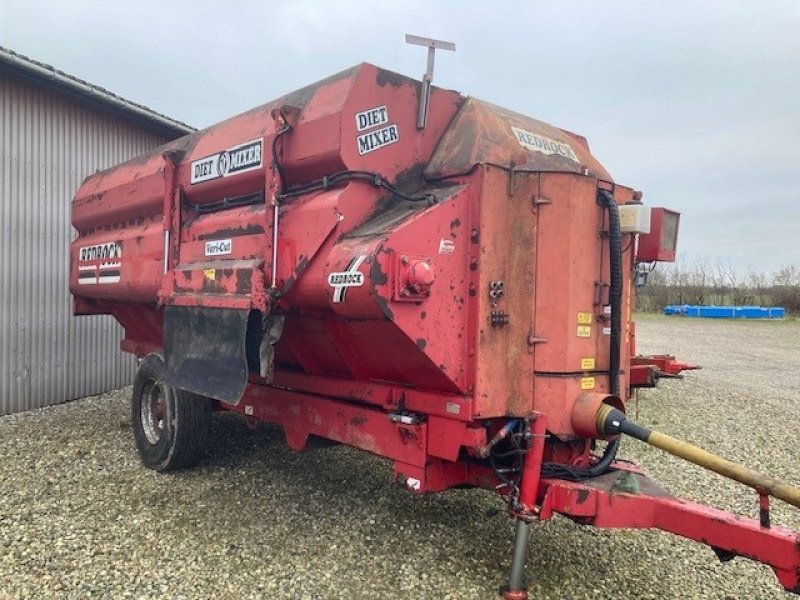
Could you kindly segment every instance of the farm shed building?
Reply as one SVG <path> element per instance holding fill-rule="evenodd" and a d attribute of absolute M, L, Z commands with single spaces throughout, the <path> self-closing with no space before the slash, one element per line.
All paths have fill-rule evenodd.
<path fill-rule="evenodd" d="M 0 415 L 53 404 L 129 384 L 134 370 L 132 360 L 118 351 L 122 330 L 111 317 L 73 317 L 68 284 L 69 244 L 74 234 L 70 224 L 70 200 L 84 178 L 97 170 L 105 169 L 193 131 L 190 127 L 60 71 L 0 47 Z"/>

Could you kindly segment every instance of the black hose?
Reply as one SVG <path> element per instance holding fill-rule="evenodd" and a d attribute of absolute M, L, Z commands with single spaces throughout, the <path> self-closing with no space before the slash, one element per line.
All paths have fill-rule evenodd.
<path fill-rule="evenodd" d="M 275 135 L 271 144 L 272 158 L 272 164 L 278 174 L 279 182 L 276 198 L 280 200 L 303 195 L 314 191 L 327 190 L 348 181 L 357 180 L 367 181 L 375 187 L 383 188 L 393 195 L 409 202 L 425 202 L 432 206 L 436 201 L 435 195 L 430 193 L 417 196 L 406 194 L 390 183 L 378 173 L 369 171 L 349 170 L 340 171 L 326 176 L 319 180 L 299 185 L 289 189 L 286 183 L 285 172 L 278 156 L 277 147 L 278 140 L 292 129 L 289 125 L 284 125 Z M 184 205 L 202 214 L 253 204 L 263 201 L 263 197 L 260 193 L 228 198 L 204 205 L 194 204 L 184 201 Z"/>
<path fill-rule="evenodd" d="M 272 143 L 272 163 L 278 174 L 280 181 L 280 188 L 276 196 L 279 200 L 302 195 L 315 191 L 327 190 L 346 181 L 357 180 L 367 181 L 374 186 L 385 189 L 393 195 L 410 202 L 426 202 L 432 205 L 436 200 L 434 194 L 426 194 L 415 196 L 406 194 L 391 184 L 378 173 L 369 171 L 347 170 L 336 172 L 325 176 L 318 180 L 296 186 L 290 189 L 286 183 L 284 168 L 278 157 L 277 148 L 278 139 L 292 129 L 289 125 L 285 125 L 276 133 Z"/>
<path fill-rule="evenodd" d="M 610 254 L 609 258 L 610 274 L 609 302 L 611 311 L 609 371 L 609 381 L 610 393 L 615 396 L 619 396 L 619 383 L 621 351 L 622 270 L 622 238 L 618 207 L 612 194 L 605 190 L 599 190 L 598 199 L 608 212 L 609 230 L 608 234 Z M 620 438 L 618 437 L 608 443 L 602 457 L 596 464 L 589 468 L 591 478 L 605 473 L 615 459 L 620 443 Z"/>
<path fill-rule="evenodd" d="M 610 280 L 609 301 L 611 312 L 609 373 L 610 383 L 610 393 L 615 396 L 619 396 L 619 377 L 620 371 L 622 280 L 622 236 L 621 232 L 618 207 L 611 193 L 600 189 L 599 196 L 602 205 L 607 209 L 609 218 L 609 230 L 608 234 L 610 253 Z"/>
<path fill-rule="evenodd" d="M 182 201 L 183 206 L 191 209 L 195 211 L 199 214 L 206 214 L 232 208 L 245 206 L 263 203 L 263 192 L 258 192 L 241 196 L 225 197 L 218 201 L 206 204 L 197 204 L 191 203 L 185 200 Z"/>
<path fill-rule="evenodd" d="M 303 195 L 314 191 L 327 190 L 348 181 L 357 180 L 365 181 L 376 187 L 384 188 L 393 195 L 410 202 L 427 202 L 431 204 L 435 203 L 435 197 L 432 193 L 415 196 L 406 194 L 394 186 L 376 172 L 353 170 L 344 170 L 325 176 L 321 179 L 285 190 L 279 197 L 283 199 Z"/>

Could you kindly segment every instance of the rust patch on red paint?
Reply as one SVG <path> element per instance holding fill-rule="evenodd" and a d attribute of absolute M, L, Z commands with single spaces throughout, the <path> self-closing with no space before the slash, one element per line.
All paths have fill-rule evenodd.
<path fill-rule="evenodd" d="M 589 152 L 586 146 L 580 143 L 572 136 L 544 122 L 472 98 L 468 98 L 439 142 L 437 148 L 424 173 L 431 180 L 470 173 L 477 165 L 490 165 L 518 172 L 566 172 L 581 173 L 585 170 L 603 180 L 611 180 L 607 172 Z M 515 136 L 513 126 L 545 139 L 569 146 L 573 152 L 573 159 L 559 154 L 533 150 L 523 147 Z"/>
<path fill-rule="evenodd" d="M 372 287 L 372 295 L 376 303 L 383 313 L 387 320 L 393 320 L 394 316 L 393 312 L 389 307 L 389 303 L 387 299 L 382 296 L 377 289 L 377 286 L 385 285 L 388 281 L 388 276 L 382 271 L 378 258 L 380 253 L 371 259 L 370 270 L 370 280 Z M 381 250 L 382 253 L 388 254 L 388 252 Z"/>
<path fill-rule="evenodd" d="M 393 87 L 399 87 L 405 84 L 410 84 L 417 85 L 418 82 L 402 75 L 383 69 L 379 69 L 376 74 L 376 83 L 382 87 L 386 85 L 389 85 Z"/>
<path fill-rule="evenodd" d="M 235 289 L 237 294 L 245 295 L 250 293 L 251 289 L 252 269 L 238 269 L 236 272 L 236 282 Z"/>
<path fill-rule="evenodd" d="M 450 227 L 450 237 L 454 239 L 457 237 L 457 232 L 456 230 L 460 227 L 461 223 L 460 218 L 456 218 L 451 221 L 449 225 Z"/>
<path fill-rule="evenodd" d="M 258 224 L 250 224 L 246 226 L 231 228 L 225 228 L 209 233 L 201 234 L 196 238 L 201 241 L 205 240 L 240 236 L 247 235 L 263 234 L 265 231 L 264 227 Z"/>

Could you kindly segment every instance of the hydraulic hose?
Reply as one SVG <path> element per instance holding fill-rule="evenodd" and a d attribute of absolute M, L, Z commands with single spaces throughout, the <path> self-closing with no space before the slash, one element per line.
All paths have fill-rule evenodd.
<path fill-rule="evenodd" d="M 369 171 L 347 170 L 326 175 L 322 179 L 297 186 L 286 190 L 280 195 L 281 200 L 306 194 L 314 191 L 327 190 L 333 187 L 349 181 L 358 180 L 367 182 L 376 187 L 385 189 L 393 195 L 410 202 L 426 202 L 430 204 L 436 203 L 434 194 L 412 195 L 406 194 L 390 183 L 378 173 Z"/>
<path fill-rule="evenodd" d="M 605 190 L 599 190 L 598 198 L 608 213 L 609 230 L 608 235 L 609 245 L 610 285 L 609 289 L 610 321 L 609 368 L 609 389 L 612 396 L 619 396 L 619 382 L 621 350 L 622 269 L 622 238 L 618 207 L 612 194 Z M 605 473 L 615 459 L 620 443 L 620 437 L 609 442 L 601 458 L 596 464 L 589 468 L 591 478 Z"/>
<path fill-rule="evenodd" d="M 609 363 L 610 393 L 615 396 L 619 396 L 619 379 L 620 369 L 622 282 L 622 251 L 621 247 L 622 239 L 618 207 L 612 194 L 605 190 L 599 190 L 598 199 L 608 212 L 609 228 L 608 235 L 610 254 L 609 260 L 610 271 L 609 303 L 611 312 L 610 317 L 610 350 Z"/>

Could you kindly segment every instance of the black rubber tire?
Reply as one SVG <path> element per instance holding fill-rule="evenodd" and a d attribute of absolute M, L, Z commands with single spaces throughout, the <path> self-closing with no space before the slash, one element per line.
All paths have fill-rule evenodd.
<path fill-rule="evenodd" d="M 195 466 L 204 457 L 208 438 L 212 405 L 210 399 L 182 390 L 178 390 L 162 382 L 166 364 L 160 354 L 150 354 L 142 360 L 135 376 L 131 406 L 131 416 L 135 443 L 142 462 L 149 468 L 161 472 L 180 470 Z M 163 418 L 159 419 L 158 426 L 146 423 L 148 408 L 143 408 L 143 403 L 150 403 L 153 397 L 161 399 Z"/>

